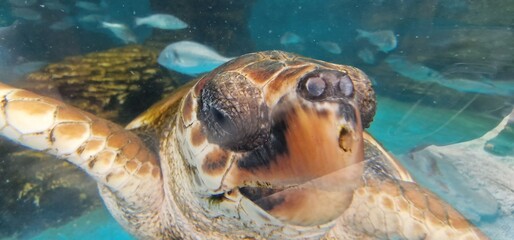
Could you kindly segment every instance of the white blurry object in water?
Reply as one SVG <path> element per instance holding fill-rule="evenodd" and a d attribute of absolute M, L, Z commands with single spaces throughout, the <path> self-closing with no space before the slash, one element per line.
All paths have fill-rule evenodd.
<path fill-rule="evenodd" d="M 31 6 L 35 4 L 38 0 L 9 0 L 9 3 L 14 6 L 22 7 Z"/>
<path fill-rule="evenodd" d="M 389 30 L 384 30 L 376 31 L 372 32 L 359 29 L 357 29 L 358 34 L 356 38 L 357 39 L 362 39 L 360 38 L 366 39 L 372 44 L 376 46 L 378 50 L 386 53 L 391 51 L 395 49 L 397 46 L 397 39 L 393 31 Z"/>
<path fill-rule="evenodd" d="M 49 26 L 49 28 L 56 31 L 60 31 L 68 29 L 71 27 L 75 26 L 75 20 L 71 17 L 67 16 L 69 17 L 64 17 L 64 18 L 57 22 L 55 22 Z"/>
<path fill-rule="evenodd" d="M 188 24 L 184 22 L 178 18 L 172 15 L 166 14 L 154 14 L 149 16 L 141 18 L 136 18 L 135 21 L 136 26 L 145 25 L 155 28 L 163 29 L 168 30 L 174 30 L 183 29 L 188 27 Z"/>
<path fill-rule="evenodd" d="M 88 1 L 77 1 L 75 4 L 76 7 L 84 10 L 91 11 L 100 11 L 103 9 L 98 4 Z"/>
<path fill-rule="evenodd" d="M 117 38 L 121 40 L 125 43 L 136 43 L 137 39 L 135 35 L 131 29 L 124 24 L 118 23 L 102 22 L 102 27 L 109 29 Z"/>
<path fill-rule="evenodd" d="M 317 44 L 326 51 L 333 54 L 341 54 L 342 52 L 341 48 L 340 47 L 337 43 L 329 41 L 321 41 Z"/>
<path fill-rule="evenodd" d="M 80 22 L 87 23 L 98 23 L 103 21 L 107 18 L 105 16 L 97 14 L 90 14 L 88 15 L 82 16 L 78 18 L 79 23 Z"/>
<path fill-rule="evenodd" d="M 439 189 L 443 189 L 447 192 L 451 191 L 456 199 L 449 200 L 462 210 L 464 215 L 468 216 L 474 213 L 483 216 L 495 215 L 498 207 L 500 215 L 506 216 L 514 213 L 514 189 L 514 156 L 498 156 L 491 153 L 486 150 L 488 142 L 494 139 L 503 131 L 512 126 L 513 111 L 507 116 L 494 128 L 479 138 L 464 142 L 445 146 L 437 146 L 433 145 L 411 152 L 409 163 L 414 168 L 421 171 L 427 177 L 422 179 L 430 184 L 440 185 Z M 455 181 L 450 181 L 456 176 L 463 176 Z"/>
<path fill-rule="evenodd" d="M 484 75 L 483 71 L 481 77 L 471 77 L 471 70 L 467 70 L 465 75 L 458 75 L 458 70 L 448 70 L 441 73 L 424 65 L 411 62 L 404 57 L 396 55 L 390 55 L 385 60 L 391 69 L 403 76 L 413 80 L 428 83 L 435 83 L 461 92 L 505 96 L 510 96 L 514 95 L 514 80 L 493 80 L 494 74 L 490 73 Z"/>
<path fill-rule="evenodd" d="M 359 50 L 357 54 L 360 59 L 365 63 L 370 64 L 374 64 L 376 60 L 375 57 L 374 53 L 369 49 L 368 48 L 364 48 L 364 49 Z"/>
<path fill-rule="evenodd" d="M 12 15 L 14 16 L 25 20 L 34 21 L 40 20 L 42 16 L 41 13 L 35 10 L 27 8 L 12 8 Z"/>
<path fill-rule="evenodd" d="M 423 65 L 411 62 L 403 56 L 395 55 L 389 55 L 385 60 L 391 69 L 403 76 L 414 80 L 428 83 L 431 82 L 437 82 L 442 80 L 443 76 L 437 71 Z"/>
<path fill-rule="evenodd" d="M 286 32 L 281 36 L 280 40 L 280 44 L 287 46 L 287 45 L 298 44 L 303 42 L 303 39 L 298 35 L 294 33 L 290 32 Z"/>
<path fill-rule="evenodd" d="M 479 81 L 471 79 L 457 78 L 446 78 L 438 82 L 438 83 L 446 87 L 454 89 L 458 91 L 472 93 L 477 93 L 495 95 L 508 95 L 510 91 L 498 88 L 492 81 L 487 80 Z"/>
<path fill-rule="evenodd" d="M 490 63 L 455 63 L 445 69 L 440 73 L 445 77 L 439 84 L 464 92 L 477 93 L 493 95 L 511 96 L 514 95 L 514 79 L 509 80 L 503 79 L 498 79 L 498 67 Z M 512 76 L 512 72 L 503 75 Z"/>
<path fill-rule="evenodd" d="M 201 73 L 208 72 L 214 69 L 224 63 L 232 59 L 223 56 L 219 54 L 213 49 L 199 43 L 190 41 L 179 41 L 169 45 L 160 53 L 157 62 L 168 69 L 192 76 L 195 76 Z"/>

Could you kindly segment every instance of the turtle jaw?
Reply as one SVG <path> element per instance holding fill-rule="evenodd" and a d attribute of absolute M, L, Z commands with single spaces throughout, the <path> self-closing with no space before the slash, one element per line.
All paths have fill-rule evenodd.
<path fill-rule="evenodd" d="M 361 124 L 358 113 L 354 107 L 350 106 L 341 107 L 341 103 L 317 103 L 315 104 L 294 104 L 272 114 L 272 134 L 269 146 L 265 146 L 243 155 L 234 162 L 224 178 L 222 185 L 224 189 L 239 192 L 258 207 L 274 217 L 286 223 L 301 226 L 313 226 L 327 223 L 341 215 L 350 203 L 353 190 L 360 185 L 360 177 L 362 173 L 363 149 Z"/>

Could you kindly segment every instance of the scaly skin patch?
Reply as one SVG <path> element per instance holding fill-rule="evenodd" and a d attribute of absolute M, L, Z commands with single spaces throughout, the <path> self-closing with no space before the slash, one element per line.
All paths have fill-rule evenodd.
<path fill-rule="evenodd" d="M 487 237 L 471 224 L 459 213 L 450 206 L 433 194 L 414 183 L 394 180 L 377 181 L 370 179 L 365 182 L 365 186 L 356 190 L 351 204 L 339 220 L 338 224 L 327 236 L 337 238 L 343 231 L 352 233 L 359 238 L 370 239 L 393 239 L 397 238 L 404 239 L 487 239 Z"/>

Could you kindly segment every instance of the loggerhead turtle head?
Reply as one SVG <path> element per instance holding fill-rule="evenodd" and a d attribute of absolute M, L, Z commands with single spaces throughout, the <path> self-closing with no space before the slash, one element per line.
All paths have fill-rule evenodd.
<path fill-rule="evenodd" d="M 225 215 L 239 216 L 247 214 L 252 221 L 278 221 L 285 224 L 300 226 L 314 226 L 328 223 L 341 215 L 350 203 L 353 190 L 360 185 L 363 168 L 363 149 L 362 128 L 369 125 L 375 111 L 374 96 L 369 80 L 363 72 L 353 67 L 331 64 L 277 51 L 245 55 L 229 62 L 200 79 L 185 97 L 181 107 L 180 121 L 177 121 L 177 138 L 186 140 L 179 141 L 181 154 L 190 168 L 196 194 L 208 202 L 204 208 L 210 208 L 213 201 Z"/>

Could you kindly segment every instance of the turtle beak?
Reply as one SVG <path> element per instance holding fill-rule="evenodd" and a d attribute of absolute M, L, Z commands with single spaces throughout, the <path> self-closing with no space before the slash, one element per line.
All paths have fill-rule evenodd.
<path fill-rule="evenodd" d="M 320 102 L 316 103 L 286 99 L 279 104 L 272 113 L 272 123 L 271 138 L 268 144 L 257 149 L 239 159 L 229 170 L 223 182 L 224 187 L 232 189 L 236 186 L 240 192 L 258 206 L 273 216 L 287 223 L 304 226 L 311 226 L 326 223 L 340 216 L 350 203 L 354 189 L 360 185 L 363 168 L 363 149 L 362 130 L 359 113 L 352 104 L 336 102 Z"/>

